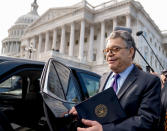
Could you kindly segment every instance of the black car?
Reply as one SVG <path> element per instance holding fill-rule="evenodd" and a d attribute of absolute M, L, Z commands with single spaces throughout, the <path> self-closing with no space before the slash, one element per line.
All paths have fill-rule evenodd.
<path fill-rule="evenodd" d="M 12 126 L 16 131 L 19 128 L 31 129 L 41 131 L 45 131 L 52 130 L 50 131 L 65 130 L 71 130 L 75 129 L 76 125 L 76 121 L 72 118 L 67 116 L 69 111 L 71 107 L 95 94 L 98 90 L 99 86 L 99 82 L 100 76 L 94 73 L 87 71 L 71 67 L 66 66 L 52 58 L 45 64 L 44 62 L 34 61 L 22 59 L 9 58 L 5 57 L 0 57 L 0 111 L 5 114 L 5 115 L 12 124 Z"/>
<path fill-rule="evenodd" d="M 40 87 L 39 83 L 42 71 L 45 63 L 43 62 L 33 61 L 29 60 L 12 58 L 8 57 L 2 57 L 1 55 L 0 60 L 0 110 L 6 117 L 12 125 L 14 129 L 23 128 L 40 130 L 41 129 L 48 129 L 47 122 L 44 122 L 43 102 L 43 100 L 40 93 Z"/>

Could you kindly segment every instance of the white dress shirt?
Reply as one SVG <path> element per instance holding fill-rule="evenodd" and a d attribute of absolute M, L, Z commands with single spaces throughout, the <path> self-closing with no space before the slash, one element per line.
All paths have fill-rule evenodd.
<path fill-rule="evenodd" d="M 130 73 L 134 67 L 134 64 L 132 64 L 122 72 L 118 74 L 121 76 L 117 79 L 117 83 L 118 87 L 116 93 L 117 95 L 122 86 L 127 77 Z M 111 73 L 106 84 L 104 89 L 107 89 L 111 87 L 114 80 L 114 77 L 115 73 L 113 73 L 115 72 Z"/>

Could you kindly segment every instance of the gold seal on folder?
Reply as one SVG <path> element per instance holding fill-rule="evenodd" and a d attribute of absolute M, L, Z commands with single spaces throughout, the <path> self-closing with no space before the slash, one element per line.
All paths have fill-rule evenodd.
<path fill-rule="evenodd" d="M 95 109 L 95 113 L 97 117 L 105 117 L 108 111 L 107 108 L 108 107 L 102 104 L 100 104 L 96 106 Z"/>

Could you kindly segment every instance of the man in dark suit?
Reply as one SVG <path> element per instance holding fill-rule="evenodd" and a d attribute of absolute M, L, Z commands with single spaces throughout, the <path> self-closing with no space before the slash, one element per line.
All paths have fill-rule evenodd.
<path fill-rule="evenodd" d="M 160 96 L 161 84 L 160 79 L 156 76 L 149 73 L 144 72 L 136 67 L 133 63 L 133 58 L 134 60 L 136 50 L 135 43 L 131 35 L 131 29 L 123 27 L 116 27 L 107 40 L 107 45 L 104 51 L 106 54 L 106 59 L 111 70 L 111 72 L 104 74 L 101 79 L 100 86 L 100 92 L 108 88 L 112 88 L 112 86 L 115 80 L 114 76 L 118 75 L 116 82 L 118 88 L 114 89 L 116 93 L 120 103 L 126 114 L 127 118 L 120 122 L 114 123 L 110 123 L 102 125 L 96 121 L 86 120 L 81 121 L 89 128 L 78 128 L 77 131 L 152 131 L 157 129 L 157 124 L 159 120 L 160 114 Z M 73 115 L 78 112 L 73 111 Z"/>

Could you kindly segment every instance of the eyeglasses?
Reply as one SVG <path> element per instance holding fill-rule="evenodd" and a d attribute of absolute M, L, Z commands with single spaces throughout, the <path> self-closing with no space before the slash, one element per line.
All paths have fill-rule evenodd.
<path fill-rule="evenodd" d="M 122 47 L 116 46 L 118 47 L 107 48 L 103 50 L 103 53 L 106 55 L 108 53 L 116 54 L 117 53 L 122 49 L 128 49 L 128 47 Z"/>

